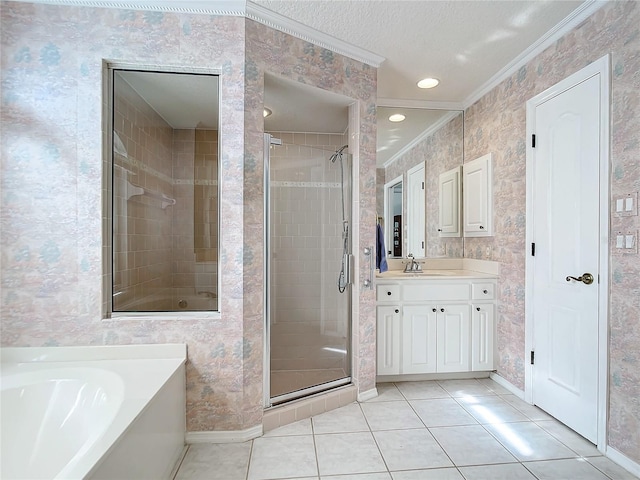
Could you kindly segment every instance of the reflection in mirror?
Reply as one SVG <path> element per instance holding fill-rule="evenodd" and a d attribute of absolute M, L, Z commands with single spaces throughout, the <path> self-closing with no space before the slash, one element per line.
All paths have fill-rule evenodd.
<path fill-rule="evenodd" d="M 112 312 L 214 311 L 218 309 L 218 284 L 217 273 L 218 251 L 218 77 L 214 75 L 121 70 L 113 70 L 113 89 L 111 97 L 113 125 L 112 180 L 110 190 L 113 200 L 112 231 Z"/>
<path fill-rule="evenodd" d="M 385 207 L 384 223 L 385 235 L 385 241 L 387 248 L 387 256 L 391 258 L 403 256 L 403 185 L 401 176 L 384 185 Z"/>
<path fill-rule="evenodd" d="M 387 185 L 402 181 L 407 185 L 409 171 L 421 164 L 425 167 L 425 244 L 424 256 L 428 258 L 463 258 L 463 239 L 459 237 L 443 237 L 440 233 L 439 176 L 463 164 L 463 111 L 457 111 L 387 107 L 382 106 L 377 108 L 378 126 L 378 209 L 384 208 L 384 220 L 386 229 L 393 224 L 393 219 L 389 216 L 386 199 Z M 409 194 L 405 187 L 403 194 L 402 218 L 404 219 L 399 236 L 401 240 L 400 256 L 408 255 L 407 234 L 409 230 L 407 212 L 411 210 Z M 405 117 L 405 121 L 398 123 L 391 122 L 387 119 L 394 113 L 402 113 Z M 392 250 L 391 243 L 386 250 Z"/>

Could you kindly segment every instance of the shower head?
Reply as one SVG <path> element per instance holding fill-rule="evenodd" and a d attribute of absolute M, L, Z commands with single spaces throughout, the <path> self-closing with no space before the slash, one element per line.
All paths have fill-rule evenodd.
<path fill-rule="evenodd" d="M 338 157 L 342 157 L 342 154 L 345 149 L 348 148 L 348 145 L 344 145 L 331 156 L 330 159 L 332 163 L 336 163 L 335 162 Z"/>

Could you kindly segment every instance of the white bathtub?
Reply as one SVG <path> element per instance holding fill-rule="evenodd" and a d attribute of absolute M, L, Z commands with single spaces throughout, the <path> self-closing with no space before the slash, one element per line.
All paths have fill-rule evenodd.
<path fill-rule="evenodd" d="M 171 478 L 174 467 L 183 454 L 185 430 L 185 377 L 186 345 L 169 345 L 31 348 L 1 348 L 2 371 L 1 388 L 1 478 L 5 480 L 22 479 L 144 479 L 155 480 Z"/>

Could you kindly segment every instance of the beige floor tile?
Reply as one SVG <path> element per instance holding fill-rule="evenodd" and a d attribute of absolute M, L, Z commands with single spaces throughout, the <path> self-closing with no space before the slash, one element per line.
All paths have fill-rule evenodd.
<path fill-rule="evenodd" d="M 366 421 L 359 404 L 354 403 L 313 417 L 313 430 L 315 434 L 336 433 L 341 433 L 365 431 L 369 432 L 369 427 Z"/>
<path fill-rule="evenodd" d="M 174 480 L 242 480 L 246 478 L 251 450 L 251 442 L 223 444 L 194 444 L 190 446 L 177 474 Z"/>
<path fill-rule="evenodd" d="M 536 480 L 536 477 L 529 472 L 521 463 L 514 463 L 512 464 L 486 465 L 464 467 L 460 467 L 460 471 L 466 480 Z"/>
<path fill-rule="evenodd" d="M 318 465 L 321 476 L 365 473 L 388 472 L 371 432 L 360 432 L 358 433 L 348 433 L 316 435 L 315 439 Z"/>
<path fill-rule="evenodd" d="M 524 466 L 528 469 L 540 480 L 610 480 L 607 476 L 601 472 L 584 459 L 579 458 L 573 459 L 551 460 L 545 461 L 525 462 Z"/>
<path fill-rule="evenodd" d="M 248 480 L 262 480 L 311 476 L 318 475 L 313 436 L 263 437 L 255 439 L 249 465 Z"/>
<path fill-rule="evenodd" d="M 437 468 L 433 469 L 428 469 L 407 471 L 391 472 L 393 480 L 464 480 L 464 478 L 456 468 Z"/>
<path fill-rule="evenodd" d="M 568 448 L 533 422 L 523 422 L 519 423 L 513 423 L 491 424 L 483 426 L 491 433 L 517 458 L 522 461 L 546 460 L 577 457 L 577 454 Z"/>
<path fill-rule="evenodd" d="M 566 426 L 555 420 L 549 420 L 545 421 L 535 422 L 546 431 L 572 450 L 582 456 L 601 456 L 602 454 L 595 445 Z"/>
<path fill-rule="evenodd" d="M 479 423 L 465 409 L 452 398 L 447 398 L 443 399 L 411 400 L 410 404 L 427 427 L 455 426 L 460 425 L 471 425 Z"/>
<path fill-rule="evenodd" d="M 453 466 L 453 464 L 440 446 L 426 428 L 422 429 L 375 431 L 374 436 L 389 471 L 418 469 Z"/>
<path fill-rule="evenodd" d="M 603 456 L 598 457 L 590 457 L 586 460 L 593 465 L 612 479 L 615 480 L 638 480 L 638 478 L 619 465 L 615 463 L 608 458 Z"/>
<path fill-rule="evenodd" d="M 406 400 L 397 402 L 389 402 L 367 403 L 361 404 L 361 406 L 367 421 L 372 431 L 383 430 L 417 428 L 424 428 L 424 425 Z"/>
<path fill-rule="evenodd" d="M 450 397 L 449 393 L 445 390 L 435 381 L 415 381 L 410 382 L 400 382 L 396 383 L 397 388 L 404 396 L 408 400 L 442 398 L 448 398 Z"/>
<path fill-rule="evenodd" d="M 512 463 L 517 461 L 501 444 L 480 425 L 466 425 L 468 426 L 445 427 L 431 428 L 430 431 L 445 451 L 456 466 L 462 466 L 481 465 L 505 463 Z"/>

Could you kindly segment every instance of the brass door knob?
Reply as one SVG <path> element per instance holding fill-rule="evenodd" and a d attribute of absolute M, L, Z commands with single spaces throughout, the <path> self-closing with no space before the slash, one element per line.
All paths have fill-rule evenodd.
<path fill-rule="evenodd" d="M 583 275 L 579 277 L 567 276 L 566 279 L 567 282 L 573 280 L 577 281 L 582 282 L 587 285 L 589 285 L 593 283 L 594 279 L 593 275 L 589 273 L 584 273 Z"/>

